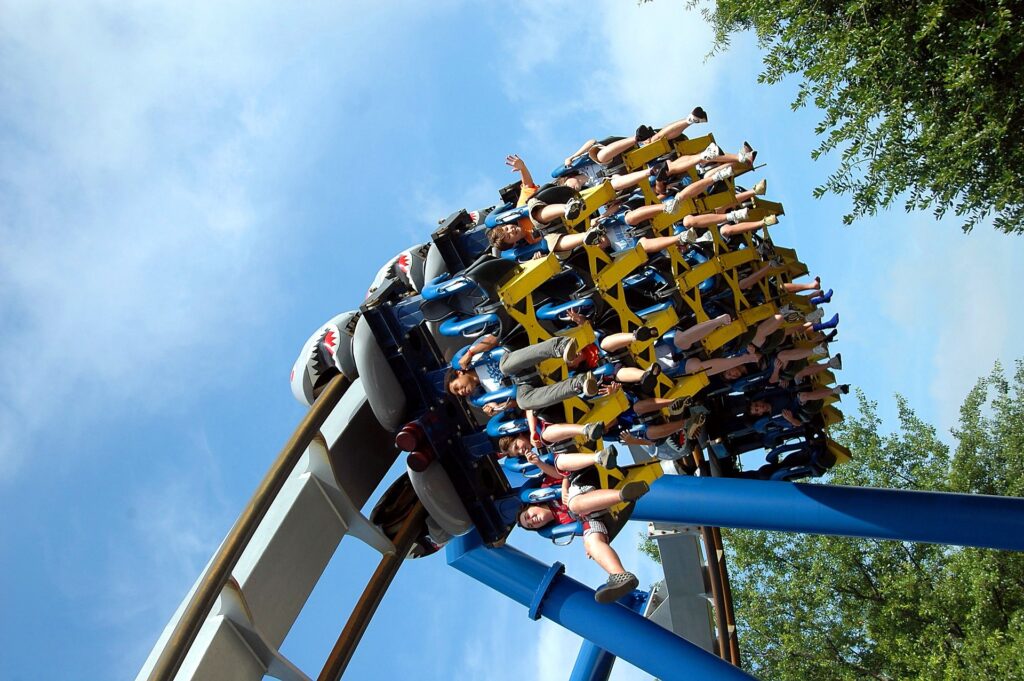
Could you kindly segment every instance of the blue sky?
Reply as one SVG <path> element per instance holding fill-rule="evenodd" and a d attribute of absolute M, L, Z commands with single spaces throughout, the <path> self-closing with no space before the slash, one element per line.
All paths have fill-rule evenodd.
<path fill-rule="evenodd" d="M 670 121 L 700 103 L 710 114 L 708 129 L 730 151 L 748 138 L 759 151 L 771 198 L 784 201 L 788 214 L 773 231 L 836 290 L 844 379 L 862 388 L 891 416 L 893 392 L 904 393 L 923 416 L 948 430 L 966 389 L 994 363 L 1024 355 L 1016 303 L 1024 242 L 981 228 L 965 238 L 953 222 L 893 211 L 848 228 L 840 226 L 845 200 L 809 198 L 831 164 L 810 162 L 815 111 L 790 112 L 794 83 L 772 88 L 755 85 L 760 53 L 749 38 L 705 63 L 710 37 L 699 16 L 668 0 L 638 7 L 632 2 L 403 3 L 87 2 L 6 2 L 0 18 L 0 404 L 0 642 L 5 678 L 132 678 L 176 606 L 303 413 L 288 391 L 288 371 L 306 336 L 333 314 L 356 307 L 378 267 L 395 252 L 426 239 L 437 219 L 457 209 L 487 206 L 510 177 L 502 158 L 516 151 L 540 177 L 584 139 Z M 404 567 L 351 665 L 351 678 L 565 679 L 575 654 L 575 640 L 450 569 L 437 557 Z M 315 676 L 376 558 L 356 541 L 346 539 L 283 649 L 303 670 Z M 601 575 L 576 546 L 559 550 L 534 537 L 513 536 L 513 543 L 547 560 L 562 560 L 576 578 L 597 584 Z M 654 566 L 633 555 L 625 536 L 625 556 L 648 583 L 658 579 Z M 615 678 L 645 678 L 622 664 Z"/>

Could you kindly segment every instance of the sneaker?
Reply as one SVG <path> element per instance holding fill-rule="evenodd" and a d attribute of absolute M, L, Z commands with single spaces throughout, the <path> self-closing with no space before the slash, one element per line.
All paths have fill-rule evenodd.
<path fill-rule="evenodd" d="M 676 195 L 671 198 L 663 202 L 664 212 L 670 214 L 674 213 L 679 202 L 678 195 Z"/>
<path fill-rule="evenodd" d="M 824 314 L 824 310 L 820 309 L 816 309 L 806 315 L 805 316 L 805 321 L 809 322 L 814 323 L 820 322 L 823 318 Z"/>
<path fill-rule="evenodd" d="M 717 157 L 722 155 L 721 149 L 716 143 L 711 142 L 702 153 L 700 158 L 704 161 L 709 161 Z"/>
<path fill-rule="evenodd" d="M 641 326 L 633 332 L 634 340 L 638 342 L 644 342 L 656 338 L 658 335 L 658 331 L 656 327 L 650 326 Z"/>
<path fill-rule="evenodd" d="M 750 145 L 749 143 L 745 141 L 741 149 L 737 154 L 738 158 L 741 163 L 753 164 L 754 160 L 756 159 L 757 153 Z"/>
<path fill-rule="evenodd" d="M 838 332 L 836 329 L 834 329 L 827 334 L 826 333 L 824 342 L 829 343 L 833 342 L 836 339 Z"/>
<path fill-rule="evenodd" d="M 824 344 L 820 344 L 812 348 L 812 353 L 815 354 L 827 355 L 828 353 L 827 349 Z"/>
<path fill-rule="evenodd" d="M 693 109 L 687 118 L 687 122 L 692 125 L 694 124 L 707 123 L 708 119 L 705 110 L 701 107 L 698 106 Z"/>
<path fill-rule="evenodd" d="M 604 448 L 596 454 L 595 460 L 597 464 L 606 469 L 613 469 L 617 468 L 617 450 L 613 447 L 609 446 Z"/>
<path fill-rule="evenodd" d="M 584 201 L 579 196 L 574 196 L 565 204 L 564 215 L 565 219 L 570 220 L 574 220 L 578 218 L 584 207 Z"/>
<path fill-rule="evenodd" d="M 849 384 L 841 384 L 836 387 L 837 394 L 848 394 L 850 390 Z"/>
<path fill-rule="evenodd" d="M 636 130 L 634 138 L 637 143 L 644 142 L 654 136 L 655 132 L 651 126 L 645 124 L 639 126 Z"/>
<path fill-rule="evenodd" d="M 827 366 L 832 369 L 841 370 L 842 368 L 842 364 L 841 353 L 837 353 L 837 355 L 829 359 Z"/>
<path fill-rule="evenodd" d="M 585 232 L 584 244 L 590 246 L 595 246 L 599 244 L 606 234 L 604 228 L 595 225 Z"/>
<path fill-rule="evenodd" d="M 605 430 L 605 424 L 599 421 L 590 424 L 586 424 L 583 429 L 583 437 L 589 442 L 595 442 L 603 437 Z"/>
<path fill-rule="evenodd" d="M 657 181 L 665 182 L 669 177 L 668 166 L 668 161 L 662 161 L 650 167 L 649 173 Z"/>
<path fill-rule="evenodd" d="M 711 179 L 717 182 L 725 180 L 733 176 L 733 171 L 732 166 L 725 166 L 718 169 L 711 175 Z"/>
<path fill-rule="evenodd" d="M 698 239 L 698 234 L 694 228 L 688 228 L 686 231 L 682 232 L 678 235 L 680 246 L 689 246 L 697 243 Z"/>
<path fill-rule="evenodd" d="M 649 486 L 647 482 L 641 481 L 632 481 L 624 484 L 619 490 L 619 497 L 621 502 L 631 502 L 636 500 L 645 495 L 649 490 Z"/>
<path fill-rule="evenodd" d="M 593 372 L 588 371 L 587 373 L 579 377 L 578 390 L 582 395 L 584 397 L 593 397 L 597 396 L 599 388 L 599 383 L 593 374 Z"/>
<path fill-rule="evenodd" d="M 774 248 L 769 242 L 762 240 L 758 240 L 755 248 L 760 256 L 763 258 L 769 258 L 775 254 Z"/>
<path fill-rule="evenodd" d="M 764 218 L 763 222 L 766 227 L 772 226 L 778 224 L 778 220 L 777 216 L 773 215 L 769 215 Z"/>
<path fill-rule="evenodd" d="M 755 194 L 761 196 L 765 195 L 767 187 L 767 182 L 764 178 L 754 185 L 753 190 Z"/>
<path fill-rule="evenodd" d="M 780 314 L 782 314 L 785 320 L 790 323 L 795 323 L 803 321 L 809 321 L 805 319 L 803 314 L 798 311 L 794 310 L 789 310 L 787 311 L 780 311 Z"/>
<path fill-rule="evenodd" d="M 743 208 L 731 211 L 726 213 L 726 219 L 730 222 L 734 224 L 744 221 L 747 219 L 749 212 L 748 208 Z"/>
<path fill-rule="evenodd" d="M 568 338 L 562 349 L 561 354 L 563 360 L 567 365 L 577 357 L 579 348 L 577 340 L 574 338 Z"/>
<path fill-rule="evenodd" d="M 639 585 L 639 581 L 637 577 L 631 573 L 625 571 L 625 573 L 610 575 L 604 585 L 597 589 L 594 596 L 596 601 L 603 604 L 613 603 L 629 593 Z"/>
<path fill-rule="evenodd" d="M 646 393 L 652 393 L 656 387 L 658 382 L 658 377 L 661 372 L 661 368 L 660 364 L 654 363 L 651 367 L 644 372 L 640 381 L 639 386 L 642 391 Z"/>

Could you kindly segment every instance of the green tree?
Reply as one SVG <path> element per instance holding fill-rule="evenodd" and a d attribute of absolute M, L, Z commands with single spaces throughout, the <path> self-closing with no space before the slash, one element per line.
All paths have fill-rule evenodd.
<path fill-rule="evenodd" d="M 744 667 L 765 680 L 929 679 L 1024 679 L 1024 554 L 913 543 L 750 531 L 729 531 L 725 533 Z M 1024 496 L 1024 363 L 1018 362 L 1013 380 L 1007 380 L 998 364 L 989 377 L 981 379 L 962 405 L 954 453 L 937 437 L 935 429 L 918 418 L 903 398 L 897 398 L 899 429 L 893 434 L 882 434 L 875 404 L 859 394 L 859 414 L 850 417 L 834 435 L 854 452 L 854 462 L 834 469 L 825 481 L 834 484 Z"/>
<path fill-rule="evenodd" d="M 812 101 L 825 113 L 815 132 L 822 138 L 813 158 L 835 151 L 840 159 L 838 169 L 813 191 L 818 197 L 828 192 L 852 197 L 852 210 L 843 219 L 848 224 L 902 199 L 907 210 L 931 208 L 938 218 L 951 210 L 962 219 L 965 232 L 991 215 L 997 228 L 1007 232 L 1024 232 L 1024 149 L 1016 137 L 1024 127 L 1024 105 L 1020 96 L 1024 82 L 1024 6 L 1012 0 L 887 2 L 883 0 L 713 0 L 690 0 L 690 7 L 700 7 L 714 30 L 718 49 L 724 49 L 733 33 L 753 29 L 766 53 L 760 82 L 775 84 L 796 73 L 801 79 L 794 109 Z"/>

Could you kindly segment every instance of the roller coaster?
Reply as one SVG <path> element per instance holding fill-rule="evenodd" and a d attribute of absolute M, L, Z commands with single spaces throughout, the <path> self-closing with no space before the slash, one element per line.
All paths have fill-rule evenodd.
<path fill-rule="evenodd" d="M 767 199 L 765 182 L 742 185 L 756 170 L 756 152 L 745 142 L 737 154 L 724 154 L 712 134 L 688 136 L 707 116 L 699 110 L 657 131 L 642 125 L 633 137 L 592 140 L 554 169 L 550 182 L 537 187 L 529 175 L 499 190 L 496 204 L 477 210 L 460 209 L 439 222 L 428 240 L 385 263 L 358 309 L 335 316 L 308 338 L 291 372 L 292 393 L 310 410 L 159 639 L 137 679 L 310 679 L 278 651 L 282 642 L 346 533 L 362 539 L 382 558 L 317 678 L 339 679 L 402 561 L 445 552 L 449 564 L 525 605 L 531 618 L 547 617 L 584 637 L 572 679 L 606 679 L 617 656 L 660 678 L 751 678 L 742 668 L 720 527 L 746 527 L 1024 549 L 1024 509 L 1019 499 L 833 487 L 800 483 L 850 459 L 850 452 L 830 437 L 829 429 L 842 419 L 835 373 L 842 361 L 830 351 L 839 315 L 824 319 L 831 292 L 795 280 L 810 274 L 794 250 L 776 244 L 769 229 L 786 213 L 782 205 Z M 559 503 L 560 491 L 546 473 L 566 453 L 594 455 L 587 487 L 599 490 L 650 489 L 637 499 L 625 497 L 599 514 L 610 540 L 631 520 L 645 522 L 661 553 L 665 579 L 648 591 L 615 592 L 617 603 L 596 602 L 592 588 L 506 544 L 526 505 Z M 573 513 L 537 531 L 558 544 L 588 532 L 588 517 Z M 362 510 L 401 453 L 407 468 L 365 516 Z M 508 370 L 515 353 L 550 346 L 559 349 L 524 369 Z M 503 447 L 524 433 L 530 454 Z M 616 465 L 610 451 L 632 463 Z"/>

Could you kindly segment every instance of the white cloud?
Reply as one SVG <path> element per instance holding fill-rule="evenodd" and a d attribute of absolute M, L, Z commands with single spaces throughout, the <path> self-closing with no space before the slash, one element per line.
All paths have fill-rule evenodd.
<path fill-rule="evenodd" d="M 581 637 L 547 619 L 543 619 L 539 622 L 537 638 L 538 643 L 534 659 L 536 670 L 533 676 L 540 681 L 560 681 L 567 678 L 572 670 L 575 659 L 582 641 Z"/>
<path fill-rule="evenodd" d="M 882 299 L 882 310 L 892 325 L 910 344 L 896 356 L 905 355 L 904 363 L 912 367 L 917 364 L 925 375 L 917 377 L 934 404 L 934 420 L 940 431 L 947 431 L 956 421 L 963 398 L 979 377 L 988 374 L 997 358 L 1007 365 L 1024 354 L 1024 322 L 1016 313 L 1012 299 L 1024 270 L 1020 264 L 1024 255 L 1024 242 L 983 227 L 965 236 L 949 222 L 934 223 L 924 215 L 905 220 L 899 239 L 907 246 L 893 250 L 888 273 L 884 278 L 886 295 Z M 897 384 L 893 391 L 903 391 Z"/>
<path fill-rule="evenodd" d="M 46 571 L 60 595 L 60 604 L 70 608 L 88 607 L 78 618 L 87 627 L 103 633 L 109 644 L 95 647 L 99 658 L 89 663 L 118 672 L 114 676 L 133 675 L 162 628 L 220 542 L 235 510 L 224 494 L 222 469 L 203 432 L 194 434 L 190 450 L 181 453 L 172 471 L 154 471 L 151 480 L 124 490 L 117 512 L 105 517 L 102 527 L 80 527 L 79 510 L 70 505 L 64 512 L 73 531 L 55 542 L 58 548 L 48 558 Z"/>
<path fill-rule="evenodd" d="M 589 135 L 598 136 L 631 131 L 642 122 L 660 126 L 687 114 L 698 103 L 711 108 L 713 99 L 724 101 L 722 90 L 715 85 L 724 70 L 733 64 L 728 55 L 702 63 L 711 46 L 712 33 L 696 11 L 687 11 L 683 3 L 659 2 L 641 6 L 616 0 L 582 5 L 559 5 L 541 1 L 520 3 L 518 14 L 520 25 L 506 41 L 506 51 L 513 56 L 504 84 L 510 98 L 521 103 L 520 117 L 530 141 L 543 148 L 560 149 L 565 146 L 561 128 L 576 130 L 581 142 Z M 565 78 L 564 73 L 573 73 L 574 78 Z"/>
<path fill-rule="evenodd" d="M 0 342 L 0 480 L 18 473 L 28 444 L 44 427 L 45 405 L 61 405 L 70 430 L 134 411 L 157 410 L 213 383 L 226 381 L 246 352 L 245 337 L 263 324 L 281 299 L 276 278 L 287 262 L 278 255 L 290 243 L 281 211 L 281 181 L 325 124 L 310 124 L 325 77 L 337 91 L 361 77 L 352 57 L 368 46 L 383 19 L 381 9 L 319 6 L 301 15 L 288 6 L 234 2 L 139 6 L 99 0 L 83 3 L 6 3 L 0 26 L 4 42 L 0 65 L 6 77 L 0 83 L 0 197 L 0 307 L 6 323 Z M 329 58 L 312 58 L 308 52 L 331 43 Z M 301 79 L 292 77 L 296 63 L 311 63 Z"/>

